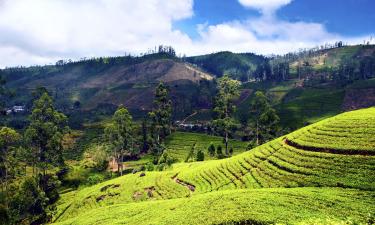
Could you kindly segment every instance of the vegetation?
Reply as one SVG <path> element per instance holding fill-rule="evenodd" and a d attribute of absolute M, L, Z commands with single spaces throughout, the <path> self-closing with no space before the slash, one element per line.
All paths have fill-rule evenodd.
<path fill-rule="evenodd" d="M 240 82 L 233 80 L 226 75 L 219 80 L 218 87 L 218 93 L 216 98 L 216 102 L 215 106 L 214 111 L 217 115 L 217 118 L 212 122 L 216 130 L 223 135 L 225 146 L 225 154 L 229 156 L 228 142 L 229 144 L 229 136 L 231 131 L 236 128 L 236 121 L 231 117 L 235 109 L 234 104 L 234 100 L 239 94 L 239 90 Z"/>
<path fill-rule="evenodd" d="M 118 215 L 132 212 L 127 219 L 121 218 L 118 222 L 141 220 L 147 223 L 173 223 L 185 217 L 178 212 L 184 213 L 188 224 L 237 223 L 251 222 L 256 223 L 289 223 L 294 224 L 303 223 L 307 224 L 318 222 L 324 224 L 330 222 L 335 223 L 349 221 L 364 223 L 371 221 L 375 187 L 374 164 L 373 140 L 369 138 L 361 139 L 364 148 L 359 150 L 355 142 L 365 130 L 371 130 L 374 126 L 375 108 L 361 110 L 345 113 L 299 130 L 258 147 L 250 151 L 225 159 L 174 165 L 169 171 L 139 173 L 128 175 L 74 192 L 65 194 L 59 202 L 55 221 L 64 224 L 80 224 L 91 223 L 94 214 L 104 224 L 117 222 Z M 321 148 L 308 141 L 296 145 L 289 141 L 296 137 L 300 140 L 308 139 L 311 135 L 305 131 L 318 128 L 330 127 L 333 131 L 329 134 L 323 134 L 319 140 L 325 140 L 324 137 L 336 138 L 331 142 L 339 145 L 330 145 L 326 148 Z M 162 218 L 157 216 L 144 218 L 144 215 L 158 215 L 168 209 Z M 343 136 L 342 130 L 348 130 L 352 135 Z M 221 213 L 216 213 L 219 207 Z M 201 216 L 190 216 L 196 214 Z"/>
<path fill-rule="evenodd" d="M 375 52 L 373 46 L 345 46 L 339 42 L 332 46 L 326 46 L 281 56 L 264 57 L 251 54 L 236 54 L 225 52 L 196 57 L 177 57 L 172 47 L 161 46 L 148 54 L 138 57 L 127 56 L 83 60 L 78 62 L 59 62 L 53 66 L 22 68 L 10 68 L 0 71 L 9 81 L 8 88 L 21 87 L 24 91 L 17 90 L 16 100 L 9 100 L 8 92 L 0 79 L 0 109 L 2 113 L 0 133 L 0 220 L 2 224 L 41 224 L 48 223 L 71 224 L 115 224 L 119 223 L 156 224 L 273 224 L 277 223 L 296 224 L 374 223 L 375 182 L 375 107 L 348 112 L 332 117 L 344 110 L 371 106 L 375 90 L 373 79 Z M 13 105 L 23 109 L 21 113 L 15 112 Z M 198 131 L 202 133 L 181 132 L 181 130 Z M 203 71 L 199 67 L 213 74 L 216 78 Z"/>
<path fill-rule="evenodd" d="M 136 151 L 134 147 L 134 140 L 132 126 L 133 128 L 132 121 L 132 117 L 126 108 L 120 107 L 115 113 L 112 120 L 112 124 L 107 127 L 105 131 L 107 137 L 109 142 L 113 147 L 113 158 L 115 158 L 118 165 L 118 171 L 120 171 L 121 176 L 123 172 L 123 161 L 125 154 L 132 156 L 136 154 Z"/>

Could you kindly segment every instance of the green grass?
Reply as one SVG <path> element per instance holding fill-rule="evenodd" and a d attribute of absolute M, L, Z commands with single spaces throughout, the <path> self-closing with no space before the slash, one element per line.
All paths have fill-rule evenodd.
<path fill-rule="evenodd" d="M 218 224 L 240 222 L 247 221 L 256 224 L 272 224 L 276 223 L 291 224 L 311 224 L 311 221 L 323 221 L 322 225 L 328 222 L 353 221 L 365 223 L 369 213 L 373 213 L 375 209 L 373 202 L 375 198 L 374 192 L 360 192 L 356 190 L 347 190 L 336 188 L 304 188 L 282 189 L 278 189 L 238 190 L 234 191 L 215 192 L 190 198 L 183 198 L 170 200 L 125 204 L 118 204 L 104 207 L 87 212 L 78 217 L 72 218 L 59 224 L 63 225 L 72 224 L 82 225 L 89 224 L 203 224 Z"/>
<path fill-rule="evenodd" d="M 342 89 L 325 89 L 306 88 L 302 89 L 295 89 L 289 92 L 283 99 L 283 101 L 275 106 L 278 111 L 279 115 L 281 119 L 282 125 L 287 126 L 293 128 L 298 128 L 303 126 L 309 123 L 313 123 L 321 120 L 338 114 L 341 112 L 345 91 Z"/>
<path fill-rule="evenodd" d="M 196 144 L 195 153 L 200 149 L 204 152 L 205 156 L 205 160 L 218 159 L 215 157 L 211 157 L 208 153 L 208 148 L 211 142 L 215 145 L 215 148 L 221 144 L 224 153 L 225 151 L 225 145 L 222 137 L 208 135 L 204 134 L 183 132 L 175 132 L 169 136 L 166 140 L 165 144 L 169 155 L 175 158 L 180 162 L 184 162 L 188 155 L 193 145 Z M 247 143 L 242 141 L 234 140 L 229 140 L 229 148 L 233 148 L 233 156 L 246 151 Z"/>
<path fill-rule="evenodd" d="M 375 130 L 375 107 L 342 114 L 301 129 L 251 150 L 226 159 L 201 162 L 176 164 L 171 170 L 162 172 L 146 172 L 144 177 L 139 173 L 124 176 L 84 189 L 64 194 L 58 204 L 55 220 L 64 224 L 221 224 L 239 222 L 301 224 L 333 224 L 343 221 L 354 221 L 364 223 L 367 214 L 375 211 L 375 153 L 373 134 Z M 177 137 L 182 137 L 189 134 L 176 133 Z M 209 137 L 202 138 L 205 142 Z M 182 139 L 176 143 L 186 141 Z"/>

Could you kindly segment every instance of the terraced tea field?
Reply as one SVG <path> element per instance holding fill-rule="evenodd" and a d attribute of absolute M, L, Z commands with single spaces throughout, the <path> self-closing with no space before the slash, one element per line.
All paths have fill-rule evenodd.
<path fill-rule="evenodd" d="M 370 222 L 375 213 L 375 142 L 375 107 L 341 114 L 311 125 L 246 152 L 227 159 L 176 165 L 173 170 L 162 172 L 147 172 L 141 176 L 140 173 L 125 176 L 82 190 L 65 194 L 59 202 L 58 209 L 54 221 L 64 224 L 136 224 L 169 224 L 224 224 L 239 222 L 249 224 L 285 223 L 290 224 L 336 224 L 343 221 L 352 221 L 360 223 Z"/>
<path fill-rule="evenodd" d="M 208 153 L 208 148 L 211 143 L 213 143 L 216 149 L 219 145 L 223 147 L 223 153 L 225 150 L 225 145 L 222 137 L 214 136 L 203 134 L 183 132 L 175 132 L 168 137 L 166 141 L 166 145 L 168 153 L 173 157 L 177 159 L 181 162 L 184 162 L 191 149 L 194 144 L 196 153 L 199 149 L 203 151 L 205 155 L 205 160 L 216 159 L 216 157 L 211 157 Z M 234 140 L 229 140 L 229 148 L 233 148 L 233 155 L 236 155 L 242 153 L 246 150 L 247 143 L 242 141 Z"/>

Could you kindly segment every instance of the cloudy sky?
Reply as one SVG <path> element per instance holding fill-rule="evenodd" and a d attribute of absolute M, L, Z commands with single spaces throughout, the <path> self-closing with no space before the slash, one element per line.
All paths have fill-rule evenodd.
<path fill-rule="evenodd" d="M 361 43 L 375 34 L 375 0 L 369 0 L 0 0 L 0 68 L 8 66 L 44 64 L 53 63 L 60 59 L 79 59 L 83 57 L 125 55 L 125 52 L 138 54 L 160 44 L 173 45 L 179 54 L 194 55 L 227 50 L 235 52 L 253 52 L 261 54 L 280 54 L 339 40 L 352 44 Z"/>

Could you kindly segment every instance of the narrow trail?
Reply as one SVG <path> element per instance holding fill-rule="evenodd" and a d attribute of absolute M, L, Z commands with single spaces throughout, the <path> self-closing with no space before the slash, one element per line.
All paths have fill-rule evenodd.
<path fill-rule="evenodd" d="M 190 193 L 190 196 L 195 190 L 195 186 L 185 182 L 177 178 L 178 174 L 178 173 L 176 174 L 172 177 L 170 178 L 173 180 L 178 184 L 182 185 L 183 186 L 184 186 L 189 189 Z"/>
<path fill-rule="evenodd" d="M 195 111 L 195 112 L 188 116 L 184 119 L 183 119 L 181 123 L 185 123 L 187 119 L 188 119 L 194 116 L 199 112 L 197 111 Z"/>

